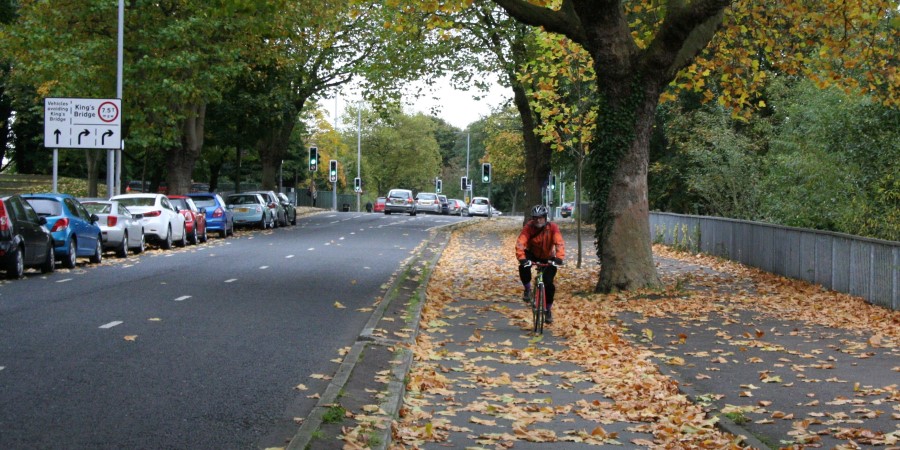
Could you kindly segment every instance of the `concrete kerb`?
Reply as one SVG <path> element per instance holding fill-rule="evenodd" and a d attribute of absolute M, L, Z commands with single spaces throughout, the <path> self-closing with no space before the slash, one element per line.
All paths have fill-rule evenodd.
<path fill-rule="evenodd" d="M 453 224 L 433 229 L 428 239 L 423 242 L 417 254 L 398 270 L 398 275 L 373 313 L 364 328 L 316 405 L 287 446 L 285 450 L 304 450 L 311 442 L 315 433 L 322 425 L 324 416 L 338 398 L 367 345 L 380 345 L 391 346 L 402 344 L 400 360 L 394 367 L 382 408 L 385 412 L 385 419 L 397 418 L 405 390 L 404 380 L 410 369 L 413 359 L 413 353 L 409 348 L 417 337 L 421 312 L 426 301 L 425 292 L 433 270 L 428 271 L 413 294 L 420 298 L 410 319 L 412 330 L 409 338 L 399 341 L 374 336 L 374 330 L 390 304 L 401 300 L 399 294 L 400 286 L 405 280 L 407 275 L 422 259 L 423 254 L 438 232 L 446 230 L 452 231 L 466 224 Z M 375 449 L 386 450 L 391 438 L 391 427 L 380 429 Z M 449 238 L 427 263 L 427 267 L 434 269 L 445 248 Z"/>

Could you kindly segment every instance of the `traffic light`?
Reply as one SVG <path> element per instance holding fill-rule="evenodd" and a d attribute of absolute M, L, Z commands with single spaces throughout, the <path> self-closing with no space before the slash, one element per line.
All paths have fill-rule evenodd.
<path fill-rule="evenodd" d="M 555 190 L 556 184 L 556 178 L 555 174 L 551 174 L 550 177 L 550 188 L 551 190 Z"/>
<path fill-rule="evenodd" d="M 466 177 L 461 177 L 461 183 L 460 187 L 462 191 L 467 191 L 468 187 L 468 178 Z"/>
<path fill-rule="evenodd" d="M 361 178 L 357 177 L 355 178 L 354 179 L 354 191 L 357 192 L 361 192 Z"/>
<path fill-rule="evenodd" d="M 335 160 L 330 160 L 329 173 L 329 181 L 333 183 L 337 181 L 337 161 Z"/>
<path fill-rule="evenodd" d="M 309 147 L 309 171 L 317 171 L 318 159 L 318 154 L 317 147 Z"/>
<path fill-rule="evenodd" d="M 442 189 L 442 181 L 441 179 L 437 179 L 436 182 L 436 193 L 441 193 Z"/>
<path fill-rule="evenodd" d="M 489 163 L 483 163 L 482 170 L 482 182 L 485 183 L 490 183 L 491 181 L 491 164 Z"/>

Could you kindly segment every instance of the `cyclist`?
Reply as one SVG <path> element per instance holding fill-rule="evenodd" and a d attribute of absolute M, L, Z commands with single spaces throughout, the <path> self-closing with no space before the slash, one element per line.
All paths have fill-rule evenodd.
<path fill-rule="evenodd" d="M 546 323 L 552 323 L 551 308 L 554 299 L 555 289 L 554 280 L 557 270 L 555 265 L 562 265 L 565 256 L 564 241 L 558 226 L 548 221 L 548 209 L 542 205 L 536 205 L 531 210 L 531 218 L 522 229 L 516 243 L 516 256 L 519 262 L 519 275 L 524 288 L 523 301 L 530 302 L 531 282 L 532 278 L 531 267 L 532 261 L 544 263 L 551 262 L 555 263 L 544 269 L 543 277 L 546 295 Z"/>

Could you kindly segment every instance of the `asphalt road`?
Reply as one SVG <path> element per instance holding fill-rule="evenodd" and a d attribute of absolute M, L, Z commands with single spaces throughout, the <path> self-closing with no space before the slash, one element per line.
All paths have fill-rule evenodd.
<path fill-rule="evenodd" d="M 346 213 L 324 213 L 298 219 L 298 226 L 263 232 L 258 231 L 169 252 L 153 252 L 124 260 L 107 259 L 100 267 L 80 263 L 77 269 L 44 276 L 31 271 L 25 279 L 0 284 L 0 448 L 146 448 L 260 448 L 285 445 L 299 427 L 293 419 L 306 417 L 338 366 L 341 350 L 353 345 L 392 276 L 434 227 L 456 222 L 466 218 Z"/>

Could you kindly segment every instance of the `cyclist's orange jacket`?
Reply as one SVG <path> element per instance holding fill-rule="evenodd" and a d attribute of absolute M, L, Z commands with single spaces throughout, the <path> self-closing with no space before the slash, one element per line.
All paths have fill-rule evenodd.
<path fill-rule="evenodd" d="M 537 259 L 548 260 L 555 257 L 563 260 L 565 256 L 564 243 L 563 238 L 558 226 L 554 222 L 549 222 L 542 228 L 538 228 L 534 226 L 534 221 L 532 218 L 523 228 L 517 240 L 516 247 L 516 257 L 520 260 L 526 258 L 525 253 L 527 249 Z"/>

